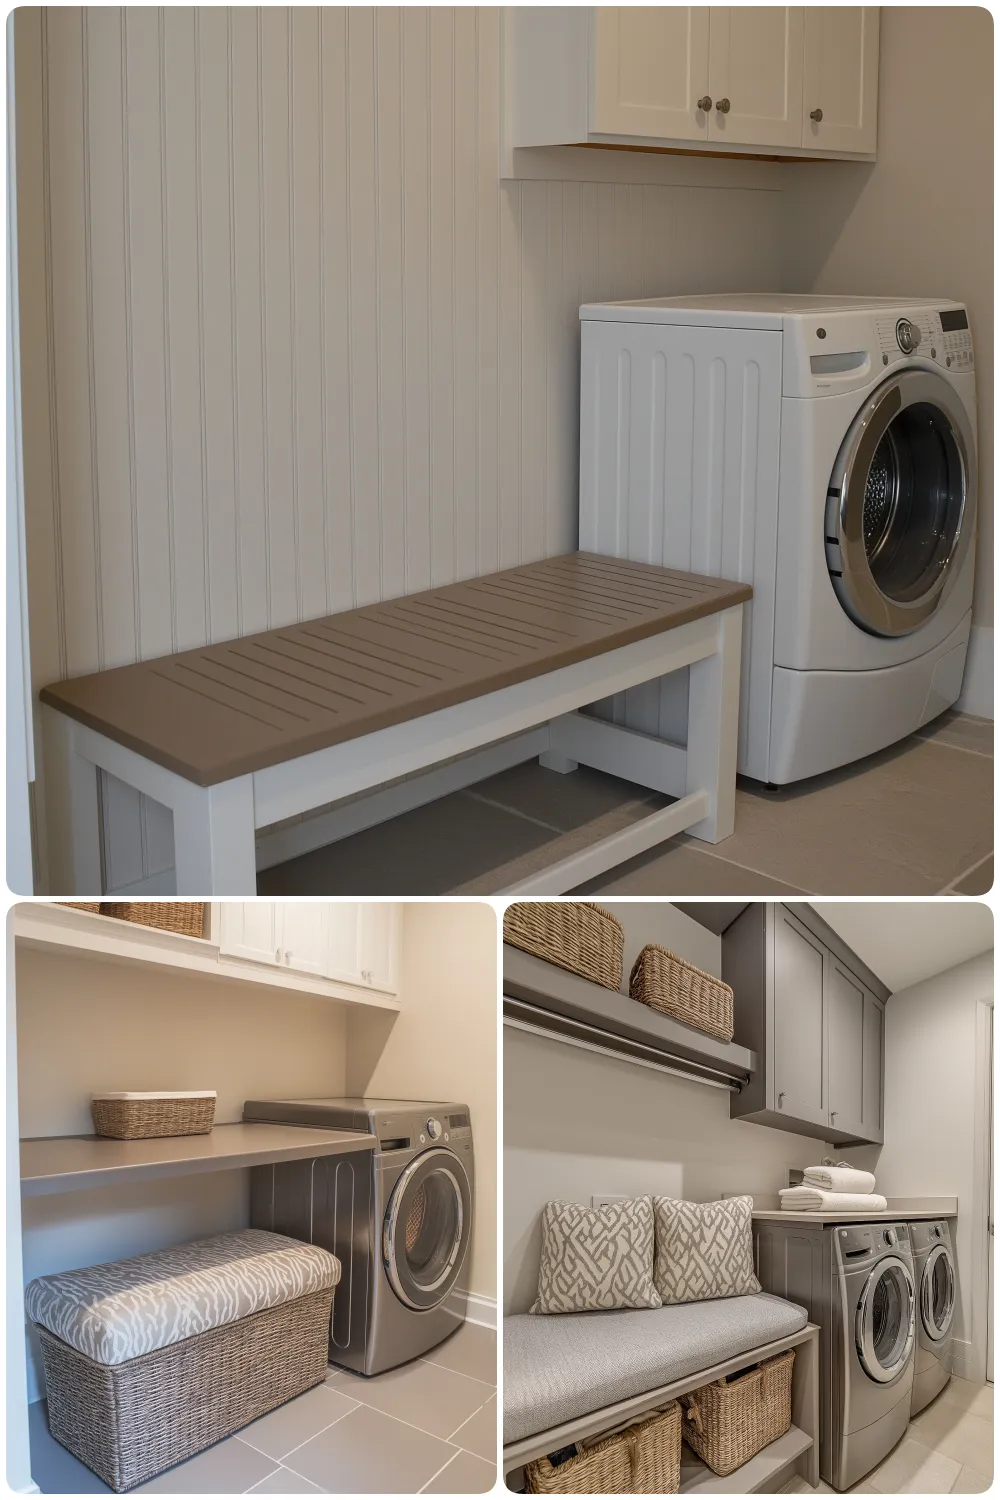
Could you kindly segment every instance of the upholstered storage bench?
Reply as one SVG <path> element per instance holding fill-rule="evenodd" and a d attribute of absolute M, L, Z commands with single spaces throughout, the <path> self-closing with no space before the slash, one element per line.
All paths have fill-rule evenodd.
<path fill-rule="evenodd" d="M 791 1431 L 745 1465 L 747 1489 L 765 1489 L 779 1474 L 786 1477 L 796 1470 L 812 1485 L 818 1484 L 818 1330 L 808 1322 L 805 1310 L 783 1299 L 761 1294 L 635 1310 L 514 1316 L 504 1319 L 504 1469 L 507 1474 L 536 1458 L 615 1429 L 702 1385 L 790 1348 L 796 1348 Z M 716 1487 L 732 1490 L 741 1470 Z M 698 1489 L 713 1489 L 712 1475 L 699 1479 Z"/>
<path fill-rule="evenodd" d="M 117 1492 L 128 1490 L 211 1445 L 325 1379 L 332 1300 L 340 1274 L 340 1261 L 321 1248 L 259 1230 L 246 1230 L 120 1261 L 39 1278 L 28 1285 L 25 1305 L 41 1341 L 51 1434 Z"/>

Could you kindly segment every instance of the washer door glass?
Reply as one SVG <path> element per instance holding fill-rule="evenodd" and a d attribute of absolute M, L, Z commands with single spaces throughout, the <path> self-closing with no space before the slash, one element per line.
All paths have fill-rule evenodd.
<path fill-rule="evenodd" d="M 454 1153 L 441 1147 L 425 1152 L 406 1167 L 396 1183 L 387 1206 L 383 1228 L 383 1258 L 391 1286 L 402 1302 L 412 1309 L 426 1311 L 439 1305 L 452 1289 L 460 1273 L 469 1246 L 472 1213 L 471 1192 L 465 1168 Z"/>
<path fill-rule="evenodd" d="M 921 1320 L 926 1333 L 933 1340 L 941 1340 L 947 1335 L 952 1323 L 955 1299 L 955 1279 L 953 1262 L 945 1245 L 937 1245 L 931 1250 L 925 1263 L 921 1281 Z"/>
<path fill-rule="evenodd" d="M 859 1359 L 866 1375 L 880 1383 L 888 1383 L 896 1379 L 905 1369 L 914 1338 L 914 1291 L 911 1273 L 903 1261 L 892 1255 L 879 1262 L 868 1277 L 858 1303 L 856 1318 L 856 1342 Z"/>
<path fill-rule="evenodd" d="M 973 526 L 976 486 L 974 437 L 963 405 L 945 380 L 929 372 L 907 371 L 880 386 L 855 420 L 841 448 L 828 491 L 826 546 L 829 571 L 838 598 L 855 623 L 872 633 L 888 636 L 904 635 L 918 628 L 938 607 L 948 579 L 965 553 Z"/>

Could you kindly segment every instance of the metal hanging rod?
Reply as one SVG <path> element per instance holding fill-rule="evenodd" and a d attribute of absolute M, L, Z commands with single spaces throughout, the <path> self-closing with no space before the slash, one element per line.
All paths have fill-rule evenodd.
<path fill-rule="evenodd" d="M 561 1031 L 515 1016 L 504 1014 L 503 1024 L 517 1030 L 546 1039 L 558 1041 L 598 1055 L 629 1063 L 654 1071 L 702 1083 L 708 1086 L 732 1092 L 740 1092 L 740 1081 L 718 1073 L 714 1070 L 696 1071 L 692 1068 L 668 1064 L 655 1055 L 647 1057 L 590 1038 Z M 614 1042 L 621 1040 L 600 1028 L 586 1025 L 586 1030 Z M 629 1047 L 641 1048 L 644 1044 L 629 1041 Z M 584 1028 L 584 1023 L 574 1022 L 575 1026 Z M 717 1076 L 706 1076 L 710 1071 Z"/>

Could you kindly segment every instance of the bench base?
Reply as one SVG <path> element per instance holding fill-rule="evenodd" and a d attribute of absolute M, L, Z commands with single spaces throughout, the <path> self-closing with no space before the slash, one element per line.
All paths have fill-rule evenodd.
<path fill-rule="evenodd" d="M 517 894 L 561 894 L 684 831 L 712 843 L 730 835 L 734 821 L 742 604 L 584 661 L 397 725 L 212 786 L 201 787 L 54 709 L 44 708 L 50 868 L 49 894 L 93 896 L 105 892 L 102 851 L 111 831 L 102 827 L 96 772 L 100 769 L 172 811 L 175 856 L 174 894 L 188 897 L 256 895 L 256 869 L 325 844 L 533 756 L 561 771 L 582 763 L 677 799 L 670 805 L 519 883 Z M 688 742 L 684 748 L 578 712 L 589 704 L 685 668 L 689 670 Z M 257 831 L 352 798 L 318 818 L 265 835 L 265 857 L 259 859 Z"/>

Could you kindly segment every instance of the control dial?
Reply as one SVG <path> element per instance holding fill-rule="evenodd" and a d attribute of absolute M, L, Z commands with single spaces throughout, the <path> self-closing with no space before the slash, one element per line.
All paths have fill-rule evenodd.
<path fill-rule="evenodd" d="M 901 317 L 896 324 L 896 337 L 900 350 L 905 354 L 912 354 L 921 342 L 921 331 L 907 319 Z"/>
<path fill-rule="evenodd" d="M 896 1232 L 892 1229 L 887 1229 L 884 1233 L 884 1240 L 886 1245 L 891 1247 L 895 1246 L 897 1239 Z"/>
<path fill-rule="evenodd" d="M 426 1121 L 426 1131 L 428 1136 L 432 1141 L 437 1140 L 441 1137 L 443 1130 L 441 1123 L 435 1118 L 431 1117 Z"/>

